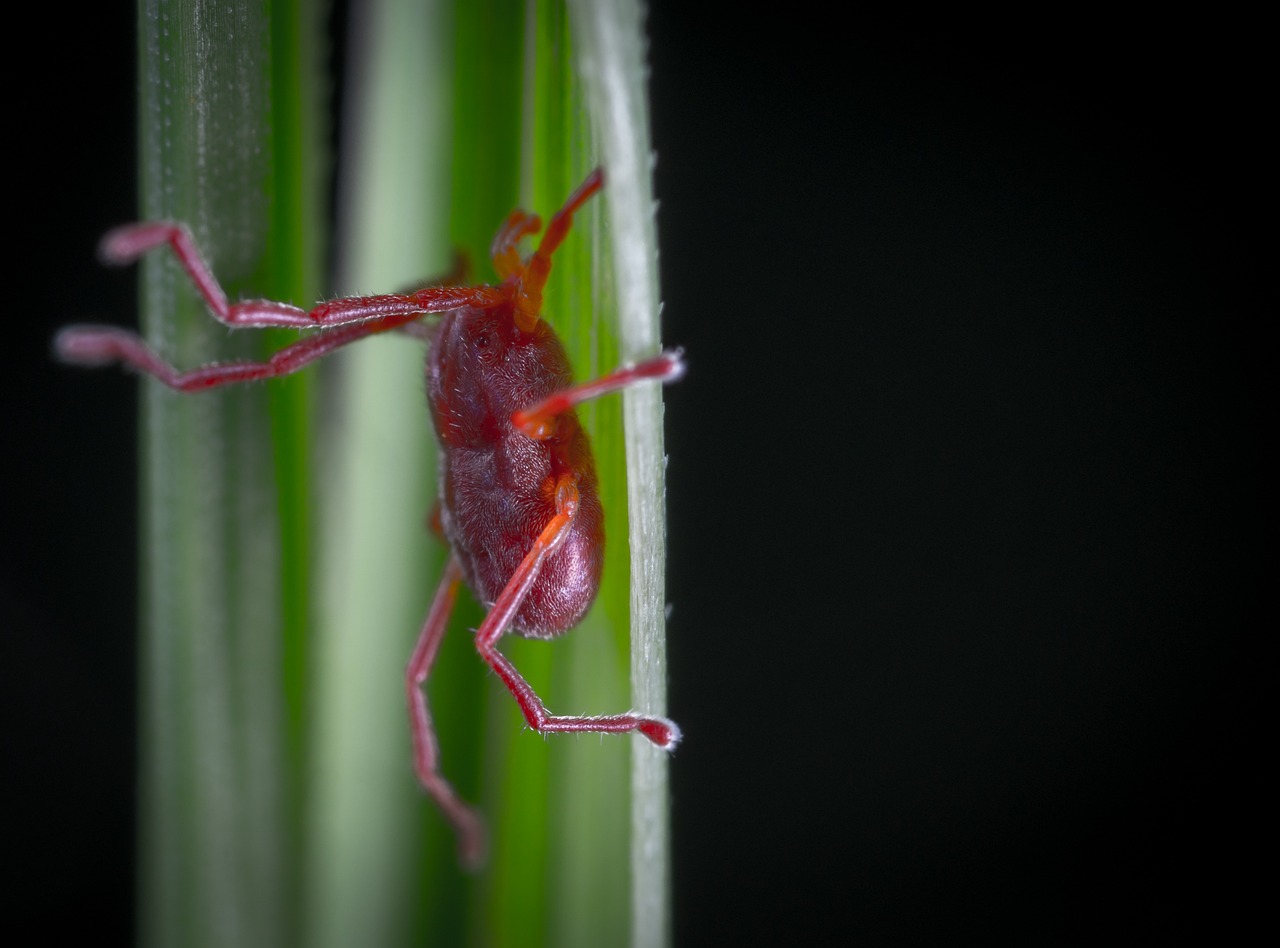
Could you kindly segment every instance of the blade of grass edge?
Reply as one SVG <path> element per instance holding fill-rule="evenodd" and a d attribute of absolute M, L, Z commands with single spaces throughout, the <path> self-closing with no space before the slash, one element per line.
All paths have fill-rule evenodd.
<path fill-rule="evenodd" d="M 579 43 L 581 71 L 591 94 L 591 109 L 609 177 L 610 233 L 619 310 L 620 349 L 623 360 L 632 361 L 654 354 L 659 349 L 659 300 L 655 211 L 652 186 L 652 152 L 649 136 L 642 9 L 634 0 L 602 4 L 573 0 L 571 7 Z M 624 409 L 631 558 L 632 697 L 636 706 L 652 713 L 666 713 L 665 612 L 665 511 L 661 389 L 653 385 L 629 389 L 624 395 Z M 632 743 L 632 948 L 659 948 L 671 941 L 669 834 L 669 797 L 666 754 L 641 741 Z"/>

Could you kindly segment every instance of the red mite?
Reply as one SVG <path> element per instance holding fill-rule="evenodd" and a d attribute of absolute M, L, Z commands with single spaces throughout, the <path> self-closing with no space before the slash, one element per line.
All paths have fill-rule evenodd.
<path fill-rule="evenodd" d="M 682 734 L 667 718 L 629 713 L 604 716 L 554 716 L 496 645 L 507 631 L 545 640 L 566 632 L 581 619 L 598 593 L 603 560 L 603 519 L 591 447 L 572 406 L 645 380 L 672 381 L 684 372 L 680 354 L 670 352 L 587 383 L 575 386 L 563 346 L 540 312 L 552 255 L 570 230 L 574 213 L 603 186 L 603 173 L 597 168 L 552 217 L 533 255 L 522 260 L 516 243 L 541 228 L 539 217 L 515 209 L 495 236 L 490 253 L 501 282 L 498 286 L 428 286 L 406 294 L 336 299 L 306 311 L 285 303 L 255 299 L 230 305 L 183 224 L 168 222 L 129 225 L 106 234 L 100 252 L 108 263 L 125 264 L 168 243 L 217 319 L 230 327 L 320 328 L 324 330 L 283 348 L 265 362 L 215 363 L 178 373 L 133 333 L 109 326 L 69 326 L 56 335 L 55 352 L 62 361 L 83 365 L 121 363 L 184 393 L 289 374 L 357 339 L 397 328 L 431 343 L 426 368 L 429 406 L 440 447 L 439 506 L 441 527 L 453 551 L 405 673 L 417 776 L 456 829 L 461 860 L 473 866 L 484 860 L 484 824 L 439 772 L 437 742 L 422 688 L 437 654 L 461 578 L 490 609 L 474 638 L 477 650 L 513 694 L 530 728 L 542 732 L 639 732 L 662 749 L 673 749 Z M 420 322 L 428 314 L 444 314 L 434 326 Z"/>

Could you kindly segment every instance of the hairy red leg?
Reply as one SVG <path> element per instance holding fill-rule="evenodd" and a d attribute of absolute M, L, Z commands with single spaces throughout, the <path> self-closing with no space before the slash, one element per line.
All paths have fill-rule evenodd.
<path fill-rule="evenodd" d="M 536 250 L 526 262 L 520 280 L 516 301 L 516 322 L 523 331 L 530 332 L 539 320 L 542 308 L 543 292 L 551 267 L 551 256 L 563 241 L 572 227 L 573 215 L 586 201 L 603 188 L 604 178 L 602 169 L 596 168 L 567 200 L 564 205 L 550 220 Z"/>
<path fill-rule="evenodd" d="M 230 326 L 304 328 L 315 324 L 303 309 L 287 304 L 262 299 L 229 305 L 225 293 L 203 259 L 186 224 L 169 221 L 126 225 L 108 232 L 99 244 L 99 255 L 104 262 L 117 265 L 133 262 L 143 254 L 164 244 L 169 244 L 178 260 L 218 320 Z"/>
<path fill-rule="evenodd" d="M 491 307 L 509 298 L 509 291 L 487 286 L 430 286 L 408 293 L 342 298 L 319 304 L 308 311 L 286 303 L 267 300 L 251 300 L 229 304 L 225 293 L 203 259 L 188 228 L 184 224 L 169 221 L 126 225 L 109 232 L 100 243 L 100 257 L 110 264 L 125 264 L 167 243 L 217 319 L 230 327 L 281 328 L 334 327 L 389 318 L 401 318 L 402 324 L 419 315 L 450 310 L 465 306 Z"/>
<path fill-rule="evenodd" d="M 264 362 L 232 362 L 208 364 L 186 372 L 180 372 L 161 358 L 135 333 L 114 327 L 77 325 L 64 328 L 55 337 L 54 346 L 57 357 L 67 363 L 91 366 L 119 363 L 152 376 L 174 389 L 184 392 L 195 392 L 224 385 L 268 379 L 290 374 L 356 340 L 399 326 L 404 320 L 398 317 L 344 326 L 304 338 L 281 349 Z"/>
<path fill-rule="evenodd" d="M 616 733 L 638 731 L 661 748 L 671 751 L 682 737 L 676 724 L 665 718 L 631 713 L 602 716 L 563 716 L 550 714 L 539 697 L 511 663 L 496 647 L 537 577 L 546 559 L 565 539 L 575 517 L 579 496 L 573 475 L 563 475 L 558 482 L 556 492 L 556 514 L 544 529 L 512 576 L 476 633 L 475 640 L 477 651 L 494 670 L 514 696 L 529 727 L 540 732 L 571 732 Z"/>
<path fill-rule="evenodd" d="M 470 275 L 470 264 L 467 256 L 462 250 L 455 250 L 452 267 L 447 274 L 412 286 L 400 295 L 411 297 L 416 293 L 444 288 L 453 288 L 462 286 L 467 283 Z M 398 327 L 399 332 L 429 344 L 433 342 L 436 334 L 436 327 L 420 320 L 414 320 Z M 468 291 L 473 293 L 477 288 L 469 287 Z"/>
<path fill-rule="evenodd" d="M 644 380 L 672 381 L 681 377 L 685 369 L 682 353 L 678 350 L 673 352 L 665 352 L 654 358 L 629 367 L 624 367 L 598 379 L 559 391 L 530 407 L 514 413 L 512 423 L 526 435 L 537 440 L 543 440 L 552 436 L 555 430 L 555 418 L 579 403 L 617 391 Z"/>
<path fill-rule="evenodd" d="M 451 556 L 405 673 L 405 686 L 409 706 L 414 748 L 415 769 L 419 780 L 454 827 L 457 836 L 459 857 L 465 866 L 475 868 L 483 862 L 486 847 L 483 822 L 473 810 L 459 799 L 455 791 L 439 772 L 439 750 L 423 687 L 433 665 L 451 614 L 462 573 L 456 557 Z"/>

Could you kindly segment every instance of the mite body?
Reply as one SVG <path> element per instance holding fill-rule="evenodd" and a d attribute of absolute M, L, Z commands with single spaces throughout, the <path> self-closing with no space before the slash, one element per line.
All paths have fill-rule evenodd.
<path fill-rule="evenodd" d="M 257 299 L 230 304 L 183 224 L 164 222 L 130 225 L 107 234 L 100 248 L 105 261 L 123 264 L 167 243 L 216 317 L 230 327 L 320 328 L 262 362 L 215 363 L 181 373 L 162 359 L 136 334 L 109 326 L 70 326 L 58 333 L 54 350 L 63 361 L 83 365 L 121 363 L 184 393 L 289 374 L 351 342 L 397 328 L 430 343 L 426 369 L 429 407 L 440 444 L 439 515 L 452 554 L 404 675 L 417 777 L 456 829 L 461 859 L 472 867 L 484 859 L 484 824 L 440 773 L 437 742 L 423 689 L 445 632 L 459 582 L 465 580 L 489 611 L 475 635 L 475 648 L 515 697 L 529 726 L 539 732 L 638 732 L 661 748 L 672 749 L 681 738 L 677 725 L 663 717 L 631 713 L 596 716 L 554 716 L 496 645 L 509 630 L 535 638 L 553 638 L 577 624 L 596 597 L 603 563 L 603 516 L 589 441 L 572 406 L 646 380 L 671 381 L 684 372 L 679 352 L 670 352 L 575 386 L 563 345 L 539 313 L 553 253 L 569 232 L 574 213 L 604 185 L 597 168 L 552 217 L 533 254 L 523 260 L 517 241 L 542 229 L 538 216 L 514 210 L 494 239 L 490 254 L 502 282 L 497 286 L 427 286 L 409 293 L 336 299 L 307 310 L 284 303 Z M 434 326 L 421 322 L 433 313 L 441 316 Z"/>
<path fill-rule="evenodd" d="M 468 583 L 483 603 L 495 602 L 534 540 L 555 516 L 557 483 L 572 482 L 578 493 L 577 510 L 557 549 L 547 559 L 512 620 L 512 631 L 547 639 L 575 626 L 595 599 L 603 563 L 603 513 L 597 494 L 595 467 L 588 439 L 572 409 L 556 416 L 553 435 L 536 440 L 515 427 L 511 420 L 518 412 L 572 386 L 570 367 L 559 337 L 541 320 L 530 334 L 519 331 L 508 314 L 469 309 L 444 316 L 428 357 L 428 398 L 439 443 L 440 514 L 443 531 Z"/>

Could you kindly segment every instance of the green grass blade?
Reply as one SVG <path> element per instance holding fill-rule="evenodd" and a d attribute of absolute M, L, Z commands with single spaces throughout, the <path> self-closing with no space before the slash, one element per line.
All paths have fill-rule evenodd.
<path fill-rule="evenodd" d="M 139 941 L 157 945 L 281 945 L 295 941 L 298 882 L 298 768 L 303 749 L 299 633 L 306 623 L 307 382 L 295 382 L 181 397 L 148 380 L 142 388 L 142 587 Z M 317 293 L 317 249 L 314 207 L 314 143 L 305 139 L 317 124 L 300 89 L 315 78 L 297 65 L 279 68 L 284 58 L 298 64 L 316 19 L 311 8 L 277 6 L 274 19 L 261 2 L 139 4 L 141 217 L 186 219 L 228 294 L 307 298 Z M 159 351 L 182 367 L 217 359 L 259 357 L 269 344 L 257 334 L 232 335 L 212 321 L 173 259 L 158 252 L 143 262 L 142 329 Z M 296 182 L 287 195 L 280 182 Z"/>

